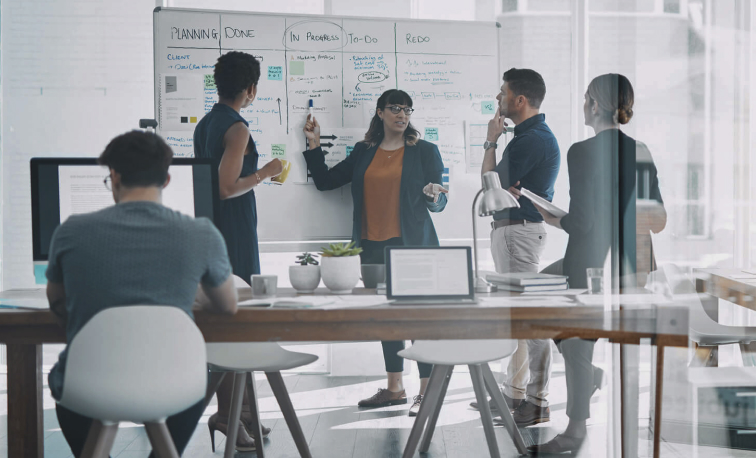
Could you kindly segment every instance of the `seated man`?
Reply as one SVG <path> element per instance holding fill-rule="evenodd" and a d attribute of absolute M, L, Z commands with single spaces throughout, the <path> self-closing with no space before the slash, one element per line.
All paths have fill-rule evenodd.
<path fill-rule="evenodd" d="M 196 296 L 202 306 L 220 313 L 235 314 L 237 305 L 237 298 L 226 248 L 222 237 L 211 221 L 205 218 L 194 219 L 171 210 L 161 204 L 162 189 L 170 183 L 168 170 L 173 154 L 169 146 L 155 134 L 133 131 L 114 138 L 98 159 L 99 164 L 109 167 L 110 173 L 104 182 L 112 191 L 116 205 L 91 213 L 72 216 L 57 228 L 52 238 L 47 273 L 47 294 L 51 309 L 65 328 L 68 344 L 95 314 L 106 308 L 131 305 L 172 305 L 182 309 L 191 316 Z M 81 455 L 92 420 L 58 405 L 56 409 L 60 427 L 75 456 Z M 202 401 L 167 419 L 167 426 L 179 453 L 184 450 L 204 410 Z M 54 398 L 62 398 L 66 355 L 65 349 L 49 374 L 49 385 Z"/>

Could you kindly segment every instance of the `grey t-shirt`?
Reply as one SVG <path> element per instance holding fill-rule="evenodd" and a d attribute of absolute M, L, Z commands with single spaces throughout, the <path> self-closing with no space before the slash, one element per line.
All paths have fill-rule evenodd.
<path fill-rule="evenodd" d="M 156 203 L 145 201 L 138 201 L 118 204 L 93 213 L 72 216 L 57 228 L 52 238 L 48 267 L 46 273 L 48 281 L 65 285 L 67 320 L 66 335 L 69 344 L 85 324 L 98 312 L 111 307 L 130 305 L 169 305 L 179 307 L 193 317 L 191 310 L 199 282 L 208 287 L 217 287 L 227 280 L 232 273 L 225 244 L 221 235 L 209 219 L 188 217 Z M 49 374 L 49 385 L 54 398 L 61 399 L 66 356 L 65 349 Z"/>

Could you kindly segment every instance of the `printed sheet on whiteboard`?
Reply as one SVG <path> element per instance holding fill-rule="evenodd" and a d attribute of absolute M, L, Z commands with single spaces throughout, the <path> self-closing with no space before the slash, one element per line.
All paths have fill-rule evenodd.
<path fill-rule="evenodd" d="M 193 131 L 199 121 L 205 115 L 205 79 L 203 75 L 171 75 L 161 74 L 160 79 L 160 131 Z"/>

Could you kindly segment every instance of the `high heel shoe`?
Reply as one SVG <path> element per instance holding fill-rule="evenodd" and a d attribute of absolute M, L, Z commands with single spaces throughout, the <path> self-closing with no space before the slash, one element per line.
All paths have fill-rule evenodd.
<path fill-rule="evenodd" d="M 601 368 L 594 366 L 593 369 L 593 388 L 591 396 L 598 390 L 602 388 L 603 384 L 604 372 Z"/>
<path fill-rule="evenodd" d="M 248 435 L 244 425 L 240 422 L 238 429 L 235 447 L 236 450 L 241 452 L 254 451 L 257 449 L 253 438 Z M 211 445 L 213 453 L 215 452 L 214 436 L 214 432 L 218 431 L 227 436 L 227 425 L 221 422 L 220 423 L 218 413 L 212 415 L 208 420 L 208 427 L 211 438 Z"/>
<path fill-rule="evenodd" d="M 250 437 L 254 436 L 253 429 L 252 416 L 250 411 L 242 410 L 241 414 L 240 419 Z M 262 437 L 267 438 L 271 432 L 271 429 L 266 427 L 261 424 Z"/>

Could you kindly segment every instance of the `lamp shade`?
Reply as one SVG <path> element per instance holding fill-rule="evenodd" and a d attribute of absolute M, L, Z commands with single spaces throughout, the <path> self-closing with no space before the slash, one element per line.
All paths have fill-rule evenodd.
<path fill-rule="evenodd" d="M 478 211 L 478 216 L 489 216 L 498 211 L 508 208 L 519 208 L 520 206 L 516 199 L 506 190 L 501 187 L 500 178 L 496 171 L 486 172 L 483 176 L 483 191 L 484 191 Z"/>

